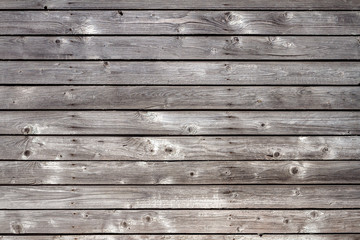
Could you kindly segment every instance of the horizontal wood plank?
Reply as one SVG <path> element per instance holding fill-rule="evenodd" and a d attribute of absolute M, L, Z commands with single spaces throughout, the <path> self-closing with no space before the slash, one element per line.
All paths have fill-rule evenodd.
<path fill-rule="evenodd" d="M 103 34 L 122 34 L 126 35 L 137 34 L 155 35 L 168 34 L 265 34 L 321 35 L 347 35 L 360 33 L 360 12 L 313 12 L 253 11 L 249 12 L 241 11 L 122 11 L 54 11 L 50 12 L 28 11 L 5 11 L 0 14 L 0 35 L 29 34 L 33 35 L 52 34 L 67 35 L 78 34 L 90 35 Z"/>
<path fill-rule="evenodd" d="M 360 134 L 360 112 L 337 112 L 311 111 L 307 112 L 281 111 L 263 112 L 251 111 L 148 111 L 2 111 L 0 118 L 0 134 L 63 135 L 107 135 L 205 135 L 288 135 L 355 135 Z"/>
<path fill-rule="evenodd" d="M 0 215 L 0 233 L 51 233 L 55 234 L 68 233 L 171 233 L 293 233 L 357 233 L 359 229 L 360 215 L 360 210 L 262 210 L 139 210 L 37 210 L 1 210 Z"/>
<path fill-rule="evenodd" d="M 84 84 L 103 85 L 111 84 L 124 85 L 360 85 L 360 62 L 208 62 L 191 61 L 179 62 L 138 62 L 94 61 L 77 62 L 63 61 L 0 61 L 0 84 L 75 84 L 80 85 Z"/>
<path fill-rule="evenodd" d="M 207 209 L 222 208 L 220 209 L 233 208 L 271 208 L 281 209 L 294 208 L 298 209 L 303 208 L 347 208 L 350 206 L 354 208 L 360 208 L 360 186 L 348 186 L 344 185 L 324 186 L 315 185 L 313 186 L 145 186 L 33 186 L 1 186 L 0 209 L 7 209 L 120 209 L 142 209 L 146 208 L 155 209 L 183 209 L 188 208 Z"/>
<path fill-rule="evenodd" d="M 1 159 L 6 160 L 100 160 L 315 160 L 319 159 L 328 160 L 349 160 L 360 159 L 360 137 L 355 136 L 327 137 L 99 137 L 83 136 L 79 137 L 57 136 L 0 136 L 0 145 Z"/>
<path fill-rule="evenodd" d="M 306 109 L 356 110 L 360 109 L 360 87 L 260 87 L 206 86 L 202 87 L 180 86 L 66 86 L 0 86 L 0 109 L 4 110 L 19 109 L 31 109 L 35 110 L 44 109 L 50 110 L 63 109 L 115 109 L 119 110 L 124 109 L 195 109 L 258 110 L 289 110 Z"/>
<path fill-rule="evenodd" d="M 82 240 L 102 240 L 106 239 L 111 240 L 159 240 L 157 239 L 166 240 L 252 240 L 256 239 L 261 240 L 358 240 L 360 236 L 359 234 L 326 234 L 306 235 L 308 234 L 300 235 L 278 235 L 274 234 L 268 235 L 267 234 L 253 235 L 209 235 L 181 235 L 178 234 L 174 235 L 38 235 L 34 236 L 14 235 L 16 236 L 6 235 L 0 236 L 1 240 L 75 240 L 73 239 Z"/>
<path fill-rule="evenodd" d="M 79 184 L 83 185 L 100 184 L 127 185 L 138 184 L 148 185 L 157 184 L 165 185 L 170 184 L 294 184 L 360 184 L 360 161 L 354 161 L 272 161 L 199 161 L 177 162 L 131 162 L 111 161 L 107 162 L 95 161 L 0 161 L 0 184 L 14 185 L 65 184 Z M 266 186 L 271 190 L 274 186 Z"/>
<path fill-rule="evenodd" d="M 359 37 L 295 36 L 206 36 L 151 36 L 102 36 L 88 37 L 78 36 L 74 37 L 60 36 L 45 37 L 35 36 L 2 36 L 0 40 L 0 59 L 40 59 L 81 59 L 93 59 L 97 60 L 112 59 L 135 60 L 139 59 L 156 60 L 166 59 L 207 60 L 243 60 L 326 60 L 330 59 L 337 60 L 360 60 L 360 44 Z"/>
<path fill-rule="evenodd" d="M 183 0 L 180 2 L 176 0 L 153 0 L 150 2 L 145 2 L 142 0 L 104 0 L 100 1 L 92 0 L 79 0 L 75 1 L 65 0 L 1 0 L 0 5 L 0 9 L 211 9 L 215 10 L 222 9 L 242 9 L 246 10 L 263 9 L 285 9 L 308 10 L 360 10 L 360 3 L 356 0 L 341 1 L 337 0 L 304 0 L 300 1 L 280 0 L 244 0 L 240 1 L 236 0 L 210 0 L 204 1 Z"/>

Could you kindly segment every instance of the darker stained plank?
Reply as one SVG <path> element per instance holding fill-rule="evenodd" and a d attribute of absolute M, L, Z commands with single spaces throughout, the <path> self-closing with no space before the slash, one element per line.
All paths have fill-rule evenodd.
<path fill-rule="evenodd" d="M 274 111 L 268 112 L 252 111 L 132 111 L 3 111 L 0 117 L 0 134 L 61 135 L 116 135 L 201 135 L 287 135 L 353 135 L 360 134 L 360 112 L 308 111 Z"/>
<path fill-rule="evenodd" d="M 136 60 L 140 59 L 153 60 L 173 59 L 196 60 L 299 60 L 356 60 L 360 58 L 360 44 L 359 37 L 347 37 L 285 36 L 212 36 L 150 36 L 106 36 L 84 37 L 80 36 L 74 37 L 59 36 L 55 37 L 37 37 L 9 36 L 0 38 L 0 59 L 6 60 L 33 59 L 41 60 L 46 59 L 85 59 L 102 60 L 111 59 Z"/>
<path fill-rule="evenodd" d="M 360 62 L 211 62 L 207 61 L 203 62 L 198 61 L 172 62 L 167 61 L 145 62 L 92 61 L 77 62 L 63 61 L 0 61 L 0 84 L 70 84 L 82 84 L 105 85 L 109 84 L 128 85 L 360 85 Z"/>
<path fill-rule="evenodd" d="M 100 137 L 38 136 L 0 136 L 0 145 L 1 159 L 6 160 L 108 160 L 320 160 L 335 160 L 339 159 L 346 160 L 360 159 L 360 137 L 354 136 L 330 137 Z"/>
<path fill-rule="evenodd" d="M 258 11 L 243 12 L 239 11 L 54 11 L 50 12 L 28 11 L 5 11 L 0 14 L 0 35 L 7 35 L 27 34 L 34 35 L 52 34 L 65 35 L 81 34 L 85 35 L 108 34 L 123 34 L 127 35 L 138 34 L 152 35 L 171 34 L 175 35 L 182 34 L 262 34 L 272 35 L 276 34 L 309 35 L 355 35 L 360 33 L 360 12 L 310 12 Z"/>
<path fill-rule="evenodd" d="M 100 184 L 125 185 L 142 184 L 147 185 L 190 184 L 360 184 L 360 161 L 354 161 L 231 161 L 199 161 L 177 162 L 133 162 L 111 161 L 107 162 L 97 161 L 0 161 L 0 184 L 14 185 L 65 184 L 79 184 L 83 185 Z M 270 190 L 274 186 L 267 186 Z"/>
<path fill-rule="evenodd" d="M 359 228 L 360 210 L 255 210 L 132 210 L 38 210 L 23 210 L 15 211 L 1 210 L 0 215 L 0 233 L 4 234 L 25 233 L 50 233 L 55 234 L 72 233 L 153 233 L 247 233 L 357 233 Z"/>
<path fill-rule="evenodd" d="M 356 110 L 360 109 L 360 87 L 260 87 L 204 86 L 200 87 L 182 86 L 68 86 L 0 86 L 0 109 L 4 110 L 19 109 L 30 110 L 49 109 L 53 110 L 60 109 L 112 109 L 116 110 L 127 109 L 200 109 L 204 110 L 208 109 L 261 110 L 289 110 L 306 109 Z"/>
<path fill-rule="evenodd" d="M 117 209 L 135 209 L 139 208 L 176 209 L 194 208 L 201 209 L 210 209 L 219 208 L 223 209 L 236 208 L 270 208 L 281 209 L 294 208 L 298 209 L 303 208 L 347 208 L 350 206 L 354 208 L 360 208 L 360 186 L 348 186 L 344 185 L 326 186 L 321 186 L 317 185 L 311 186 L 258 186 L 253 186 L 141 186 L 1 186 L 0 209 Z"/>
<path fill-rule="evenodd" d="M 19 0 L 15 1 L 11 0 L 2 0 L 0 4 L 0 9 L 116 9 L 114 10 L 123 9 L 209 9 L 213 10 L 224 9 L 241 9 L 245 10 L 268 9 L 274 10 L 278 9 L 311 10 L 360 10 L 360 3 L 356 0 L 338 1 L 340 0 L 304 0 L 300 1 L 282 0 L 244 0 L 240 1 L 236 0 L 212 0 L 202 1 L 184 0 L 180 1 L 176 0 L 158 0 L 149 2 L 145 2 L 142 0 L 104 0 L 100 1 L 94 0 L 79 0 L 75 1 L 65 0 Z"/>

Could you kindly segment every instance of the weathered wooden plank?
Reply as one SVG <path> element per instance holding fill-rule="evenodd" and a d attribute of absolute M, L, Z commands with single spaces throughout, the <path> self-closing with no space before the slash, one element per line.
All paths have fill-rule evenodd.
<path fill-rule="evenodd" d="M 265 34 L 321 35 L 347 35 L 360 33 L 360 12 L 337 12 L 314 12 L 252 11 L 248 12 L 244 11 L 54 11 L 50 12 L 28 11 L 5 11 L 0 14 L 0 35 L 32 34 L 30 35 L 53 34 L 69 35 L 76 34 L 94 35 L 99 34 L 123 34 L 127 35 L 136 34 L 156 35 L 167 34 Z"/>
<path fill-rule="evenodd" d="M 6 235 L 0 236 L 0 239 L 5 240 L 75 240 L 102 240 L 106 239 L 111 240 L 159 240 L 157 239 L 166 240 L 251 240 L 255 239 L 264 240 L 359 240 L 360 236 L 359 234 L 328 234 L 320 235 L 322 234 L 310 235 L 306 234 L 302 235 L 279 235 L 273 234 L 269 235 L 265 234 L 255 235 L 199 235 L 181 235 L 178 234 L 174 235 L 38 235 L 34 236 L 14 235 Z"/>
<path fill-rule="evenodd" d="M 355 136 L 327 137 L 99 137 L 83 136 L 79 137 L 59 136 L 0 136 L 0 145 L 1 159 L 21 160 L 312 160 L 321 159 L 326 160 L 347 159 L 360 159 L 360 137 Z"/>
<path fill-rule="evenodd" d="M 281 184 L 360 184 L 360 161 L 303 161 L 299 162 L 295 161 L 201 161 L 175 162 L 131 162 L 111 161 L 107 162 L 95 161 L 0 161 L 0 184 L 21 185 L 56 184 L 114 184 L 118 185 L 127 184 L 164 184 Z M 271 189 L 274 187 L 266 186 Z"/>
<path fill-rule="evenodd" d="M 114 109 L 118 110 L 125 109 L 200 109 L 204 110 L 208 109 L 261 110 L 288 110 L 307 109 L 356 110 L 360 109 L 360 87 L 269 87 L 259 87 L 207 86 L 187 86 L 75 86 L 0 86 L 0 109 L 6 110 L 17 109 L 50 109 L 54 110 L 59 109 Z"/>
<path fill-rule="evenodd" d="M 303 208 L 350 208 L 360 208 L 360 186 L 337 185 L 331 186 L 263 186 L 196 186 L 191 186 L 76 186 L 1 186 L 0 209 L 107 209 L 134 209 L 141 208 L 176 209 L 195 208 L 199 209 L 230 208 L 269 208 L 281 209 L 294 208 L 298 209 Z"/>
<path fill-rule="evenodd" d="M 360 85 L 360 62 L 354 62 L 201 62 L 197 61 L 189 62 L 122 62 L 112 61 L 62 62 L 52 61 L 0 61 L 0 84 L 89 84 L 104 85 L 108 84 L 129 85 L 223 85 Z"/>
<path fill-rule="evenodd" d="M 122 210 L 22 210 L 16 211 L 4 210 L 0 212 L 0 233 L 51 233 L 55 234 L 70 233 L 181 233 L 265 233 L 269 232 L 274 233 L 355 233 L 359 232 L 360 210 L 238 210 Z"/>
<path fill-rule="evenodd" d="M 238 60 L 304 60 L 310 59 L 317 60 L 325 60 L 329 59 L 340 60 L 354 60 L 360 59 L 360 44 L 359 37 L 345 37 L 287 36 L 182 36 L 103 36 L 85 37 L 79 36 L 75 37 L 59 36 L 46 37 L 32 36 L 25 37 L 21 36 L 2 36 L 0 40 L 0 59 L 90 59 L 145 59 L 149 60 L 174 59 L 205 60 L 210 59 L 215 60 L 220 59 L 225 60 L 229 59 Z"/>
<path fill-rule="evenodd" d="M 67 135 L 79 134 L 84 135 L 113 135 L 117 134 L 122 135 L 231 135 L 239 134 L 254 135 L 354 135 L 360 134 L 360 112 L 348 112 L 344 111 L 338 112 L 311 111 L 307 112 L 281 111 L 266 112 L 250 111 L 154 111 L 3 111 L 0 117 L 0 134 Z"/>
<path fill-rule="evenodd" d="M 360 4 L 358 0 L 349 0 L 345 1 L 333 0 L 304 0 L 300 1 L 284 0 L 244 0 L 240 1 L 236 0 L 212 0 L 202 1 L 184 0 L 180 2 L 176 0 L 154 0 L 145 2 L 142 0 L 104 0 L 100 1 L 92 0 L 79 0 L 75 1 L 65 0 L 0 0 L 0 9 L 117 9 L 198 9 L 211 9 L 215 10 L 222 9 L 242 9 L 246 10 L 263 9 L 285 9 L 308 10 L 360 10 Z"/>

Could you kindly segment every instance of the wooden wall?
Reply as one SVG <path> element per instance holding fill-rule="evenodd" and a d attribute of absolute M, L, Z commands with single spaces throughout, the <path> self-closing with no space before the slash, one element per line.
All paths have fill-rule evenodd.
<path fill-rule="evenodd" d="M 228 240 L 360 240 L 360 0 L 181 0 L 101 0 L 0 0 L 0 240 L 72 240 L 99 239 Z"/>

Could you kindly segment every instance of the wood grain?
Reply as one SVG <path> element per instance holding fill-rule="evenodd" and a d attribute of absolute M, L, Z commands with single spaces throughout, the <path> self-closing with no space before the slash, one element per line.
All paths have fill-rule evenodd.
<path fill-rule="evenodd" d="M 356 0 L 338 1 L 340 0 L 304 0 L 300 1 L 282 0 L 244 0 L 240 1 L 236 0 L 212 0 L 202 1 L 184 0 L 180 2 L 176 0 L 153 0 L 150 2 L 145 2 L 141 0 L 104 0 L 100 1 L 92 0 L 79 0 L 75 1 L 65 0 L 1 0 L 0 5 L 0 9 L 116 9 L 114 10 L 121 9 L 210 9 L 214 10 L 223 9 L 242 9 L 246 10 L 263 9 L 285 9 L 308 10 L 360 10 L 360 3 Z"/>
<path fill-rule="evenodd" d="M 84 84 L 103 85 L 111 84 L 124 85 L 360 85 L 360 62 L 240 62 L 220 62 L 180 61 L 176 62 L 162 61 L 151 62 L 83 61 L 76 62 L 66 61 L 0 61 L 0 84 L 72 84 L 80 85 Z"/>
<path fill-rule="evenodd" d="M 360 137 L 354 136 L 330 137 L 99 137 L 83 136 L 79 137 L 57 136 L 0 136 L 0 145 L 1 159 L 6 160 L 125 160 L 316 160 L 320 159 L 327 160 L 349 160 L 360 159 Z"/>
<path fill-rule="evenodd" d="M 359 229 L 360 215 L 360 210 L 255 210 L 139 210 L 27 210 L 14 211 L 3 210 L 0 214 L 0 233 L 50 233 L 54 234 L 69 233 L 150 233 L 263 233 L 269 232 L 274 233 L 357 233 Z"/>
<path fill-rule="evenodd" d="M 214 135 L 297 135 L 355 135 L 360 134 L 360 112 L 343 111 L 339 112 L 308 111 L 310 112 L 280 111 L 265 112 L 257 111 L 153 111 L 3 111 L 0 117 L 0 134 L 61 135 L 116 135 Z"/>
<path fill-rule="evenodd" d="M 0 236 L 0 239 L 5 240 L 73 240 L 75 239 L 80 240 L 102 240 L 106 239 L 111 240 L 159 240 L 157 239 L 166 240 L 251 240 L 255 239 L 262 240 L 358 240 L 360 236 L 359 234 L 335 234 L 297 235 L 279 235 L 273 234 L 269 235 L 265 234 L 255 235 L 214 235 L 181 235 L 177 234 L 175 235 L 41 235 L 31 236 L 18 235 L 14 236 L 8 235 Z"/>
<path fill-rule="evenodd" d="M 360 186 L 348 186 L 344 185 L 324 186 L 313 185 L 315 186 L 145 186 L 33 186 L 0 186 L 1 195 L 0 202 L 1 209 L 101 209 L 138 209 L 150 208 L 153 209 L 183 209 L 188 208 L 207 209 L 222 208 L 220 209 L 237 208 L 274 208 L 278 209 L 297 208 L 347 208 L 350 206 L 354 208 L 360 208 Z"/>
<path fill-rule="evenodd" d="M 360 110 L 360 87 L 261 87 L 205 86 L 201 87 L 181 86 L 67 86 L 0 86 L 0 109 L 5 110 L 16 109 L 33 110 L 45 109 L 49 110 L 66 109 L 111 109 L 115 110 L 128 109 L 200 109 L 205 110 L 209 109 L 260 110 L 294 110 L 301 109 L 306 110 L 310 109 L 317 110 L 321 109 L 342 110 Z"/>
<path fill-rule="evenodd" d="M 153 35 L 170 34 L 274 34 L 284 35 L 288 34 L 301 35 L 347 35 L 360 33 L 360 12 L 336 12 L 332 11 L 327 12 L 255 11 L 248 12 L 244 11 L 54 11 L 50 12 L 28 11 L 5 11 L 0 14 L 0 31 L 1 35 L 29 34 L 33 35 L 52 34 L 66 35 L 81 34 L 89 35 L 104 34 L 122 34 L 126 35 L 139 34 Z"/>
<path fill-rule="evenodd" d="M 310 60 L 360 60 L 360 44 L 359 37 L 339 37 L 333 36 L 329 37 L 303 36 L 200 36 L 117 36 L 72 37 L 62 36 L 51 37 L 29 36 L 1 36 L 0 41 L 0 59 L 18 59 L 36 59 L 40 60 L 49 59 L 91 59 L 100 60 L 109 59 L 136 60 L 140 59 L 153 60 L 175 59 L 198 60 Z"/>
<path fill-rule="evenodd" d="M 170 184 L 360 184 L 360 161 L 354 161 L 238 161 L 199 161 L 177 162 L 131 162 L 111 161 L 107 162 L 95 161 L 0 161 L 0 184 L 15 185 L 64 184 L 80 184 L 84 185 L 101 184 L 131 185 L 136 184 L 148 185 L 157 184 L 165 185 Z M 269 190 L 275 187 L 267 185 Z M 354 201 L 359 199 L 354 197 Z"/>

